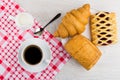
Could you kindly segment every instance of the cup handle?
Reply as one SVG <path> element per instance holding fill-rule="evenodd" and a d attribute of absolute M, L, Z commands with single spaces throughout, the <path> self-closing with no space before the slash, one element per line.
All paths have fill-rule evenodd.
<path fill-rule="evenodd" d="M 15 20 L 15 17 L 11 16 L 9 16 L 10 21 L 11 20 Z"/>

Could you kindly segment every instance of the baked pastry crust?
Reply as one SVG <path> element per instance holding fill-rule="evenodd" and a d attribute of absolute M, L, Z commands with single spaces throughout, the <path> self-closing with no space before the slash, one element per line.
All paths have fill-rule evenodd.
<path fill-rule="evenodd" d="M 88 19 L 90 15 L 90 5 L 88 4 L 86 4 L 81 7 L 77 9 L 74 9 L 69 12 L 67 12 L 65 16 L 63 18 L 59 26 L 58 27 L 58 28 L 53 35 L 56 37 L 66 38 L 67 37 L 73 36 L 77 34 L 82 34 L 80 33 L 84 32 L 86 24 L 88 23 Z M 64 29 L 66 30 L 63 30 Z M 61 31 L 62 30 L 64 31 Z"/>
<path fill-rule="evenodd" d="M 68 41 L 65 45 L 66 46 L 64 46 L 66 51 L 75 59 L 86 69 L 88 70 L 92 68 L 96 63 L 100 57 L 101 55 L 101 53 L 99 49 L 91 42 L 85 37 L 81 35 L 77 35 L 75 36 Z"/>
<path fill-rule="evenodd" d="M 107 45 L 116 43 L 117 41 L 117 29 L 116 25 L 117 27 L 116 22 L 116 17 L 115 13 L 111 12 L 113 13 L 104 12 L 102 11 L 100 12 L 96 13 L 98 14 L 91 15 L 90 20 L 91 31 L 92 41 L 95 45 L 99 45 L 99 46 L 103 45 Z"/>

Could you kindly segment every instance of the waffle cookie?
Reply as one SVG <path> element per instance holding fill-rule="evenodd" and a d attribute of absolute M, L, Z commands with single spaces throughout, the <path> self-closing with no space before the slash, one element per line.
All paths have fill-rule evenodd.
<path fill-rule="evenodd" d="M 85 37 L 81 35 L 76 35 L 68 41 L 65 45 L 66 46 L 64 46 L 66 51 L 75 59 L 86 69 L 88 70 L 92 68 L 96 63 L 100 57 L 101 55 L 101 53 L 99 49 L 90 41 Z"/>
<path fill-rule="evenodd" d="M 115 13 L 111 12 L 113 13 L 105 12 L 101 12 L 103 11 L 99 12 L 93 15 L 91 15 L 90 20 L 91 31 L 92 41 L 95 45 L 99 45 L 99 46 L 103 45 L 107 45 L 116 43 L 117 41 L 117 32 L 116 21 L 116 17 Z"/>

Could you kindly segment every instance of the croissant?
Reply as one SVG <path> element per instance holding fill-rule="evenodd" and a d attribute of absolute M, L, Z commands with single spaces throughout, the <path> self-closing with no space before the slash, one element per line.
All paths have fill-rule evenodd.
<path fill-rule="evenodd" d="M 76 35 L 67 42 L 64 47 L 67 52 L 75 59 L 86 69 L 88 70 L 92 68 L 98 60 L 100 58 L 101 54 L 100 50 L 85 37 L 79 34 L 80 35 Z"/>
<path fill-rule="evenodd" d="M 84 6 L 77 9 L 74 9 L 71 11 L 67 13 L 66 14 L 63 18 L 61 22 L 58 27 L 58 28 L 54 33 L 53 35 L 56 37 L 60 37 L 65 38 L 71 36 L 73 36 L 77 34 L 82 34 L 80 33 L 84 32 L 86 24 L 88 23 L 88 19 L 90 15 L 90 5 L 88 4 L 84 4 L 86 5 L 82 5 Z"/>

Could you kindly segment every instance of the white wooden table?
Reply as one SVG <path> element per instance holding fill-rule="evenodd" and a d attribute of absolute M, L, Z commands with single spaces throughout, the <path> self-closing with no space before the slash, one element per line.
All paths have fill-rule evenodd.
<path fill-rule="evenodd" d="M 20 4 L 25 10 L 33 15 L 41 24 L 41 25 L 45 25 L 53 16 L 60 12 L 62 13 L 62 17 L 60 19 L 50 25 L 47 29 L 52 33 L 53 33 L 59 23 L 60 23 L 61 19 L 65 14 L 68 11 L 74 8 L 77 8 L 81 6 L 85 3 L 90 3 L 92 8 L 99 10 L 106 11 L 113 11 L 117 13 L 118 29 L 118 34 L 119 40 L 120 38 L 120 7 L 119 9 L 120 4 L 120 0 L 16 0 L 16 2 Z M 120 40 L 119 41 L 116 45 L 114 45 L 103 47 L 99 47 L 103 54 L 101 58 L 97 64 L 96 64 L 94 68 L 93 68 L 89 71 L 87 71 L 73 59 L 72 59 L 68 62 L 67 63 L 58 74 L 55 79 L 56 80 L 120 80 Z M 89 26 L 87 26 L 87 28 L 84 34 L 86 37 L 90 38 L 89 33 Z"/>

